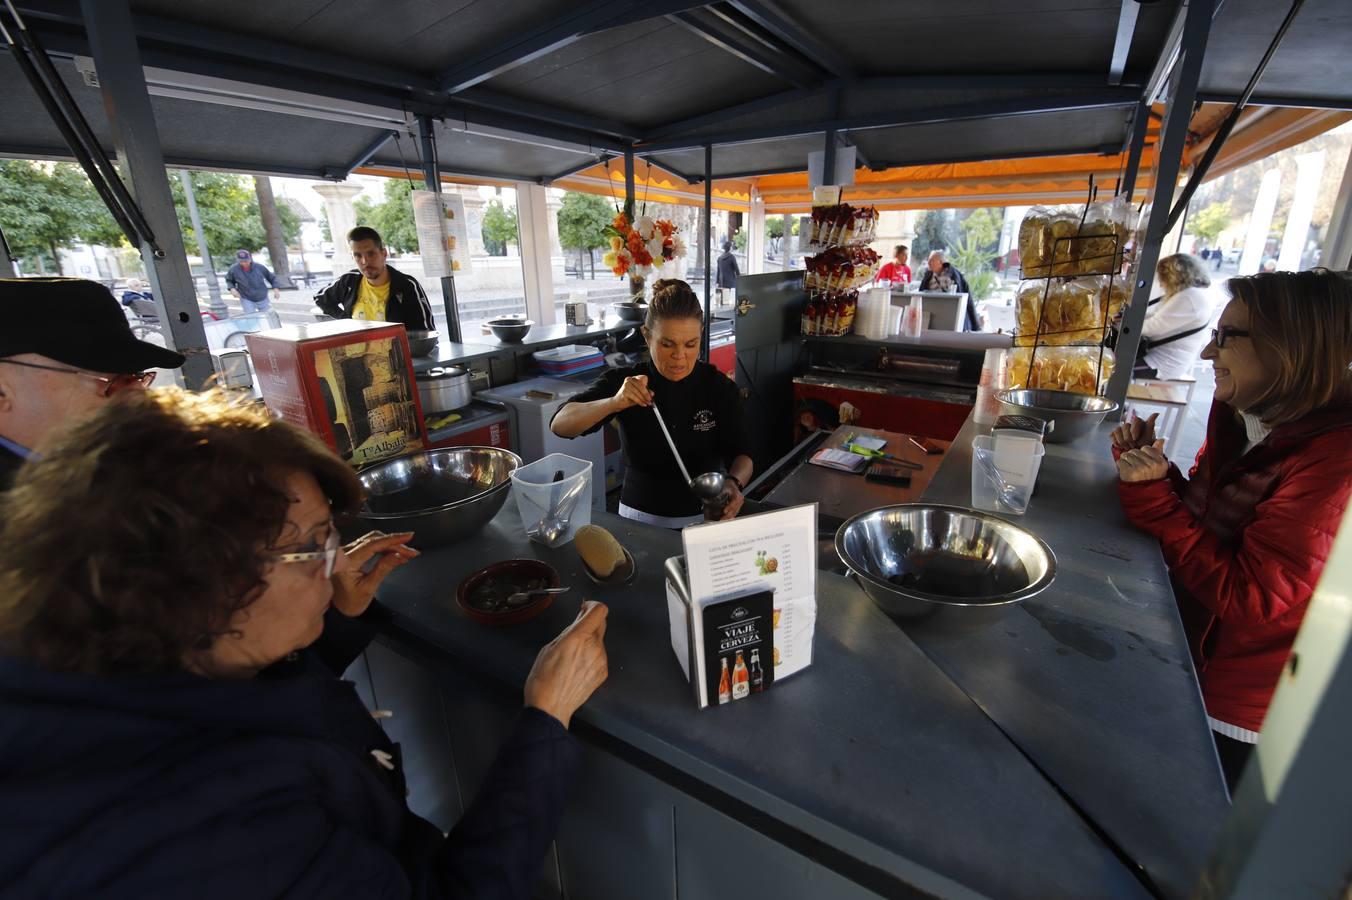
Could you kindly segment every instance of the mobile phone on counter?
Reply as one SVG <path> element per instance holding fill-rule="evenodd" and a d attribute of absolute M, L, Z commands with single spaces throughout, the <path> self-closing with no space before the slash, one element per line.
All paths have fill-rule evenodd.
<path fill-rule="evenodd" d="M 875 462 L 870 465 L 865 475 L 866 480 L 897 486 L 909 486 L 911 482 L 911 472 L 897 465 L 879 462 Z"/>
<path fill-rule="evenodd" d="M 945 449 L 936 442 L 928 438 L 924 438 L 908 437 L 909 442 L 919 448 L 927 455 L 941 454 Z"/>

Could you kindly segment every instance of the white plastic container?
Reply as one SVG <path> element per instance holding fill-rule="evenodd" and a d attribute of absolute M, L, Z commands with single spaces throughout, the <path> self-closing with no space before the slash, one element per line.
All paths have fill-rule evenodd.
<path fill-rule="evenodd" d="M 998 439 L 985 435 L 978 435 L 972 439 L 972 506 L 977 509 L 993 512 L 1022 515 L 1026 512 L 1045 451 L 1043 444 L 1034 438 L 1015 437 Z"/>
<path fill-rule="evenodd" d="M 571 542 L 579 528 L 590 523 L 593 464 L 589 461 L 557 453 L 553 453 L 537 461 L 518 468 L 511 474 L 512 490 L 525 531 L 534 540 L 542 521 L 580 479 L 587 484 L 572 504 L 566 532 L 560 544 Z M 561 480 L 553 481 L 558 472 L 564 473 Z"/>
<path fill-rule="evenodd" d="M 973 420 L 980 425 L 992 425 L 1001 414 L 1001 406 L 996 396 L 1005 386 L 1007 353 L 1002 349 L 986 349 L 973 412 Z"/>

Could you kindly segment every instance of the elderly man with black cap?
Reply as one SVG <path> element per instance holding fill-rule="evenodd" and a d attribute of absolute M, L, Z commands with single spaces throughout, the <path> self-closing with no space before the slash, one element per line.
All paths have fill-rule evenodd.
<path fill-rule="evenodd" d="M 0 317 L 5 323 L 0 332 L 0 490 L 7 490 L 18 468 L 49 432 L 73 419 L 93 412 L 122 390 L 142 390 L 154 380 L 156 368 L 178 368 L 185 358 L 177 352 L 136 339 L 122 310 L 109 290 L 97 282 L 67 278 L 0 279 Z"/>

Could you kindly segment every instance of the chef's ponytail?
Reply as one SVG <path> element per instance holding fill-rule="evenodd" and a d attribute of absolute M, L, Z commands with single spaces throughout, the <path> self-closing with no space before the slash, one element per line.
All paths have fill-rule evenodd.
<path fill-rule="evenodd" d="M 654 283 L 652 300 L 649 306 L 644 326 L 651 330 L 657 322 L 663 320 L 693 318 L 702 321 L 702 306 L 695 293 L 688 283 L 679 279 L 660 279 Z"/>

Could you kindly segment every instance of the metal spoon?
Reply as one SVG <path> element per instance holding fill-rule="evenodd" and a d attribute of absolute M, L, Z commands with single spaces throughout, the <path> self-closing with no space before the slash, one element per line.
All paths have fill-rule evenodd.
<path fill-rule="evenodd" d="M 581 478 L 564 492 L 542 520 L 536 533 L 547 547 L 556 547 L 568 532 L 569 522 L 582 493 L 589 486 L 587 479 Z"/>
<path fill-rule="evenodd" d="M 570 587 L 547 588 L 541 588 L 533 590 L 512 593 L 505 598 L 504 604 L 509 607 L 513 607 L 519 605 L 523 605 L 529 598 L 545 595 L 561 594 L 570 590 Z"/>

